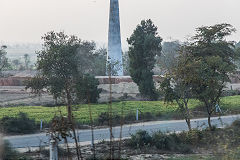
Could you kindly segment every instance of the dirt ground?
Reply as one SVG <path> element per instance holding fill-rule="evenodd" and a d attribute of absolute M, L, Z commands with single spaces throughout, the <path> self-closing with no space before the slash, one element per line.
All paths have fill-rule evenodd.
<path fill-rule="evenodd" d="M 31 94 L 29 90 L 25 90 L 25 86 L 0 86 L 0 106 L 21 106 L 19 105 L 26 106 L 49 105 L 51 105 L 55 104 L 55 101 L 54 101 L 52 96 L 46 93 L 41 95 L 40 97 L 33 94 Z M 116 99 L 120 99 L 126 95 L 125 93 L 127 93 L 127 98 L 129 100 L 139 100 L 142 98 L 138 96 L 139 94 L 137 87 L 134 83 L 119 83 L 121 84 L 116 84 L 112 85 L 113 91 L 113 100 Z M 101 92 L 99 102 L 108 102 L 109 96 L 109 84 L 104 84 L 106 85 L 99 85 L 99 88 L 103 89 L 102 90 L 102 94 Z"/>
<path fill-rule="evenodd" d="M 51 95 L 45 94 L 44 94 L 40 97 L 34 95 L 29 92 L 30 91 L 25 90 L 25 87 L 23 86 L 0 86 L 0 106 L 10 106 L 29 105 L 39 105 L 50 104 L 54 103 L 54 101 Z"/>
<path fill-rule="evenodd" d="M 126 145 L 126 141 L 123 141 L 121 152 L 121 155 L 122 159 L 133 160 L 166 160 L 172 158 L 180 158 L 188 156 L 190 157 L 193 156 L 210 157 L 210 154 L 195 153 L 189 154 L 182 154 L 180 153 L 167 151 L 159 150 L 153 148 L 152 147 L 150 151 L 149 148 L 144 149 L 143 147 L 140 151 L 140 149 L 135 149 L 131 148 Z M 108 156 L 109 150 L 109 143 L 107 142 L 101 142 L 95 145 L 96 149 L 96 158 L 99 159 L 105 158 Z M 31 152 L 25 154 L 32 157 L 36 160 L 48 160 L 49 158 L 49 153 L 48 149 L 42 148 L 42 150 L 41 151 Z M 81 150 L 83 159 L 89 159 L 93 155 L 93 151 L 91 146 L 89 145 L 84 145 L 86 146 L 81 146 Z M 66 149 L 64 152 L 62 147 L 60 150 L 59 156 L 59 160 L 67 160 L 67 154 Z M 114 149 L 115 157 L 114 159 L 119 159 L 119 149 L 118 142 L 116 142 L 115 145 Z M 75 160 L 76 159 L 76 154 L 75 149 L 71 149 L 72 158 Z"/>

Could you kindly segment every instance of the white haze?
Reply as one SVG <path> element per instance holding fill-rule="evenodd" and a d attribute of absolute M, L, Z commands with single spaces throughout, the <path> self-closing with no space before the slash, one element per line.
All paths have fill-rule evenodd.
<path fill-rule="evenodd" d="M 15 42 L 28 43 L 41 43 L 41 36 L 47 32 L 52 30 L 59 31 L 64 31 L 68 34 L 74 34 L 85 40 L 92 40 L 96 41 L 100 44 L 106 44 L 107 40 L 109 0 L 0 0 L 1 9 L 0 10 L 0 42 L 3 43 Z M 239 19 L 240 11 L 240 0 L 120 0 L 121 29 L 123 46 L 127 47 L 126 39 L 130 36 L 133 30 L 141 20 L 151 18 L 158 27 L 159 29 L 159 34 L 166 40 L 174 39 L 185 40 L 188 35 L 194 34 L 195 28 L 204 25 L 211 25 L 224 22 L 232 24 L 239 31 L 231 37 L 232 40 L 239 41 L 240 39 L 240 23 Z"/>

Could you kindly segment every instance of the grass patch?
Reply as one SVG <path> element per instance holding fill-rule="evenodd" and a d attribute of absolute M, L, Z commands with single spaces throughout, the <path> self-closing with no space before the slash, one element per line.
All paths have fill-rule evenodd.
<path fill-rule="evenodd" d="M 178 107 L 175 103 L 171 104 L 166 104 L 162 101 L 129 101 L 125 102 L 115 102 L 112 104 L 113 110 L 114 115 L 121 115 L 121 108 L 123 105 L 124 114 L 125 116 L 132 115 L 134 116 L 136 112 L 136 109 L 139 109 L 139 114 L 150 113 L 157 119 L 165 120 L 170 119 L 178 119 L 180 114 L 177 112 Z M 20 112 L 27 114 L 30 119 L 34 119 L 38 124 L 42 119 L 46 123 L 50 122 L 55 115 L 59 115 L 60 111 L 63 115 L 67 115 L 66 108 L 65 106 L 54 107 L 34 106 L 22 106 L 18 107 L 12 107 L 0 108 L 0 119 L 6 116 L 11 117 L 17 117 Z M 220 105 L 223 111 L 227 111 L 226 114 L 239 113 L 240 111 L 240 96 L 234 96 L 230 97 L 223 97 Z M 77 105 L 73 107 L 73 113 L 76 120 L 81 124 L 89 124 L 90 120 L 89 119 L 88 105 L 82 104 L 84 105 Z M 91 104 L 93 120 L 97 122 L 99 115 L 105 112 L 108 112 L 108 104 Z M 203 105 L 197 100 L 190 100 L 189 105 L 190 109 L 193 110 Z"/>
<path fill-rule="evenodd" d="M 196 155 L 188 155 L 188 156 L 174 157 L 167 159 L 168 160 L 218 160 L 215 158 L 210 156 Z"/>

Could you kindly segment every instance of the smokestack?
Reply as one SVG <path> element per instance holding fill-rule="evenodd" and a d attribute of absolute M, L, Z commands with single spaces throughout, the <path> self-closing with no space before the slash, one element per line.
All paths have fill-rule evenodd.
<path fill-rule="evenodd" d="M 110 9 L 109 20 L 109 24 L 108 43 L 108 48 L 107 59 L 108 63 L 118 63 L 118 65 L 111 69 L 117 71 L 117 75 L 119 76 L 123 76 L 123 66 L 122 51 L 121 40 L 120 25 L 119 6 L 119 1 L 117 0 L 110 0 Z"/>

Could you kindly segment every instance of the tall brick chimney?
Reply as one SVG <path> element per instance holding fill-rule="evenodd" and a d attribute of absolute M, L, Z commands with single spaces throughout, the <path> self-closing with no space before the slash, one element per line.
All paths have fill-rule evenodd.
<path fill-rule="evenodd" d="M 109 24 L 108 43 L 108 47 L 107 60 L 110 64 L 110 62 L 115 63 L 117 62 L 119 64 L 112 69 L 117 70 L 117 75 L 119 76 L 123 76 L 123 66 L 122 51 L 121 40 L 120 25 L 119 6 L 119 1 L 117 0 L 110 0 L 110 9 L 109 20 Z"/>

